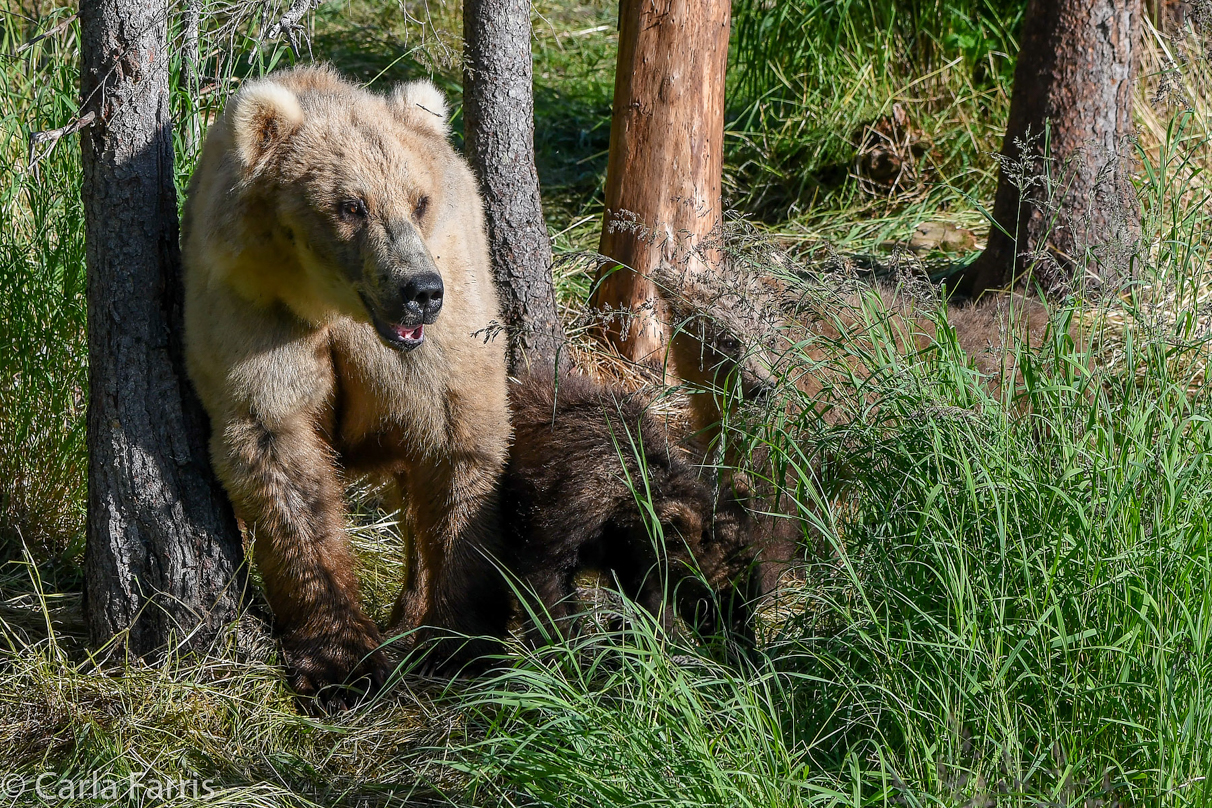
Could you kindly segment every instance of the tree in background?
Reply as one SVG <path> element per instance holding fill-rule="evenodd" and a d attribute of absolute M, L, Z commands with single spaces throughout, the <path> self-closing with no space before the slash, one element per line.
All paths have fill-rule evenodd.
<path fill-rule="evenodd" d="M 468 0 L 464 4 L 464 107 L 465 153 L 478 176 L 485 204 L 493 268 L 509 338 L 509 366 L 513 373 L 536 361 L 551 365 L 560 356 L 565 337 L 555 302 L 552 274 L 552 251 L 542 211 L 538 177 L 535 163 L 530 0 Z"/>
<path fill-rule="evenodd" d="M 82 195 L 85 208 L 89 363 L 88 442 L 88 517 L 85 561 L 86 617 L 94 642 L 101 643 L 125 630 L 124 647 L 139 656 L 161 649 L 171 638 L 204 647 L 235 615 L 244 594 L 243 550 L 236 522 L 226 496 L 211 471 L 207 455 L 207 419 L 185 375 L 181 336 L 182 291 L 169 98 L 168 5 L 164 0 L 84 0 L 80 5 L 82 115 L 94 112 L 93 124 L 82 135 L 83 178 Z"/>
<path fill-rule="evenodd" d="M 696 248 L 720 224 L 722 216 L 721 184 L 724 143 L 724 91 L 731 9 L 729 0 L 622 0 L 620 10 L 620 32 L 600 252 L 610 260 L 600 267 L 590 305 L 609 314 L 626 311 L 626 316 L 607 316 L 604 336 L 625 356 L 633 361 L 660 364 L 666 338 L 655 288 L 647 276 L 661 261 L 689 261 L 688 272 L 703 270 Z"/>
<path fill-rule="evenodd" d="M 999 178 L 987 248 L 965 273 L 958 290 L 973 296 L 1026 281 L 1029 274 L 1047 290 L 1066 288 L 1085 273 L 1110 282 L 1128 273 L 1132 244 L 1139 234 L 1141 213 L 1126 170 L 1141 21 L 1141 0 L 1031 0 L 1025 14 Z"/>

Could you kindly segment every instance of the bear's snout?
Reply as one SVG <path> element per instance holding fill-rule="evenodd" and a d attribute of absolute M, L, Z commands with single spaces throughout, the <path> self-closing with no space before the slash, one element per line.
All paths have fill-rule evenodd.
<path fill-rule="evenodd" d="M 435 322 L 443 305 L 444 285 L 440 274 L 430 271 L 423 271 L 407 278 L 397 285 L 397 296 L 390 306 L 377 308 L 365 293 L 359 293 L 376 331 L 388 346 L 401 351 L 408 352 L 420 346 L 424 340 L 424 326 Z"/>
<path fill-rule="evenodd" d="M 755 373 L 751 371 L 741 373 L 741 384 L 744 397 L 748 400 L 762 402 L 771 398 L 777 387 L 777 378 L 767 373 Z"/>
<path fill-rule="evenodd" d="M 410 278 L 401 285 L 401 297 L 405 311 L 405 317 L 400 319 L 409 321 L 418 320 L 428 325 L 435 322 L 443 304 L 444 284 L 438 273 L 428 272 Z"/>

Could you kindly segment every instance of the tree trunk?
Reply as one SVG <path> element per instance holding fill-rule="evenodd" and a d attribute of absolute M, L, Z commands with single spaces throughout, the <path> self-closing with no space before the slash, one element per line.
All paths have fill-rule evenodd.
<path fill-rule="evenodd" d="M 722 221 L 721 185 L 724 123 L 724 89 L 730 22 L 729 0 L 621 0 L 619 45 L 600 252 L 611 260 L 600 267 L 591 304 L 602 312 L 629 314 L 607 318 L 603 336 L 630 360 L 660 364 L 666 338 L 659 298 L 648 276 L 660 263 L 683 264 L 691 274 L 705 269 L 698 247 Z"/>
<path fill-rule="evenodd" d="M 244 595 L 243 549 L 232 510 L 207 462 L 207 419 L 185 376 L 181 334 L 182 291 L 169 98 L 168 9 L 164 3 L 141 0 L 86 0 L 81 5 L 82 44 L 81 89 L 85 109 L 97 112 L 96 121 L 82 136 L 89 325 L 88 518 L 85 563 L 86 617 L 94 642 L 100 643 L 127 629 L 122 642 L 131 653 L 143 655 L 188 638 L 189 647 L 205 646 L 235 615 Z"/>
<path fill-rule="evenodd" d="M 556 307 L 552 276 L 552 251 L 542 211 L 538 177 L 535 165 L 530 6 L 529 0 L 468 0 L 464 4 L 464 118 L 466 154 L 477 175 L 484 196 L 493 269 L 509 339 L 509 367 L 514 373 L 535 362 L 551 366 L 562 353 L 565 337 Z"/>
<path fill-rule="evenodd" d="M 182 36 L 181 59 L 183 83 L 190 98 L 196 103 L 200 100 L 201 76 L 202 67 L 200 57 L 201 9 L 201 0 L 184 0 L 181 15 Z M 194 154 L 200 146 L 202 134 L 202 125 L 201 116 L 192 114 L 183 132 L 188 154 Z"/>
<path fill-rule="evenodd" d="M 993 216 L 994 222 L 985 251 L 968 270 L 958 289 L 974 296 L 990 289 L 1011 286 L 1032 277 L 1050 292 L 1065 290 L 1084 278 L 1112 284 L 1126 275 L 1140 226 L 1139 206 L 1129 179 L 1131 115 L 1141 21 L 1141 0 L 1030 0 L 1025 16 Z"/>

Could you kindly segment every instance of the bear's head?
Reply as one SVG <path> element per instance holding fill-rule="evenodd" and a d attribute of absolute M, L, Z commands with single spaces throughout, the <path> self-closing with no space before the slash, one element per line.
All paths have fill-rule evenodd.
<path fill-rule="evenodd" d="M 769 396 L 779 384 L 775 369 L 777 358 L 771 346 L 772 338 L 782 327 L 775 308 L 766 304 L 767 295 L 758 282 L 743 273 L 723 272 L 698 276 L 661 263 L 650 274 L 670 316 L 671 350 L 678 374 L 694 387 L 721 395 L 738 386 L 745 400 L 760 400 Z"/>
<path fill-rule="evenodd" d="M 429 81 L 400 84 L 385 98 L 344 82 L 331 70 L 308 67 L 248 84 L 231 101 L 226 117 L 239 188 L 246 201 L 261 207 L 271 230 L 264 238 L 300 273 L 284 300 L 305 319 L 317 319 L 332 311 L 372 323 L 384 343 L 400 351 L 410 351 L 423 343 L 425 326 L 434 323 L 442 308 L 445 289 L 442 275 L 429 246 L 451 207 L 467 200 L 445 198 L 453 155 L 448 143 L 445 98 Z"/>

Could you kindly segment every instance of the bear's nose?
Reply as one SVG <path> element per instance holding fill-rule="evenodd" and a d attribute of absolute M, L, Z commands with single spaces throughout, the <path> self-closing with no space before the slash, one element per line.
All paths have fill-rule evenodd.
<path fill-rule="evenodd" d="M 776 389 L 776 383 L 774 379 L 758 378 L 752 379 L 742 379 L 743 392 L 746 399 L 758 402 L 763 402 L 771 398 Z"/>
<path fill-rule="evenodd" d="M 428 318 L 433 316 L 441 308 L 444 289 L 443 281 L 437 273 L 425 273 L 411 278 L 403 284 L 401 290 L 402 298 L 406 308 L 418 310 Z"/>

